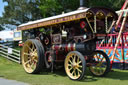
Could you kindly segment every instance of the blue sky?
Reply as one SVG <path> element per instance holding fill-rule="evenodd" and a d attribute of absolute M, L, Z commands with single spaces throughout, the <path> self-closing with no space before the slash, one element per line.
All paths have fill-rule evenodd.
<path fill-rule="evenodd" d="M 8 4 L 7 3 L 3 3 L 3 0 L 0 0 L 0 16 L 2 16 L 2 12 L 4 12 L 4 6 Z"/>

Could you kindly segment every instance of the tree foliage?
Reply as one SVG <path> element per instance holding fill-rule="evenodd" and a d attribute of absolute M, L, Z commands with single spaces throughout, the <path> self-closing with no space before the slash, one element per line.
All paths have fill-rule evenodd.
<path fill-rule="evenodd" d="M 99 6 L 103 7 L 112 8 L 112 9 L 117 10 L 121 9 L 121 8 L 123 5 L 125 1 L 126 0 L 86 0 L 88 4 L 87 3 L 88 7 L 91 7 Z"/>
<path fill-rule="evenodd" d="M 79 5 L 79 0 L 40 0 L 40 2 L 39 7 L 42 13 L 43 17 L 47 17 L 60 14 L 63 12 L 68 12 L 72 10 L 76 10 L 78 5 Z"/>
<path fill-rule="evenodd" d="M 0 17 L 0 31 L 2 27 L 3 28 L 7 28 L 5 27 L 9 28 L 20 25 L 20 24 L 39 19 L 52 16 L 60 14 L 63 12 L 67 12 L 75 10 L 79 8 L 79 0 L 3 0 L 3 1 L 8 3 L 8 5 L 4 7 L 5 12 L 4 12 L 2 17 Z M 125 1 L 126 0 L 85 0 L 85 3 L 84 3 L 86 7 L 91 7 L 100 6 L 104 7 L 113 8 L 115 10 L 119 10 L 122 6 Z"/>
<path fill-rule="evenodd" d="M 0 23 L 3 28 L 9 27 L 7 28 L 9 28 L 20 25 L 20 24 L 30 21 L 36 20 L 41 18 L 41 14 L 39 9 L 38 6 L 38 0 L 3 0 L 3 1 L 8 3 L 8 5 L 4 7 L 4 11 L 6 11 L 2 14 L 4 15 L 0 18 Z"/>
<path fill-rule="evenodd" d="M 43 16 L 46 17 L 52 16 L 55 15 L 60 14 L 64 11 L 65 12 L 67 12 L 75 10 L 79 8 L 79 0 L 40 0 L 40 4 L 39 7 L 41 11 Z M 102 7 L 106 7 L 111 8 L 115 10 L 119 10 L 122 6 L 125 1 L 126 0 L 85 0 L 85 3 L 84 3 L 86 7 L 98 7 L 96 6 Z"/>

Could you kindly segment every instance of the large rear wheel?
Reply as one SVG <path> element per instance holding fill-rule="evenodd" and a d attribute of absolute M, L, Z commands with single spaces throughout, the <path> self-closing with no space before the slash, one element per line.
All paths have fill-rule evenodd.
<path fill-rule="evenodd" d="M 42 71 L 44 64 L 44 49 L 40 41 L 34 39 L 31 39 L 27 40 L 24 44 L 22 51 L 22 64 L 24 68 L 27 73 L 34 73 L 32 74 L 37 73 L 38 73 Z"/>
<path fill-rule="evenodd" d="M 84 76 L 85 74 L 86 62 L 84 57 L 80 52 L 76 51 L 72 51 L 69 53 L 68 54 L 66 57 L 65 62 L 65 70 L 68 76 L 71 80 L 81 80 Z"/>
<path fill-rule="evenodd" d="M 106 55 L 107 54 L 102 51 L 98 50 L 96 51 L 95 51 L 91 57 L 92 57 L 90 61 L 90 65 L 89 68 L 91 72 L 94 76 L 100 76 L 98 77 L 102 76 L 105 76 L 110 70 L 110 62 L 109 57 Z"/>

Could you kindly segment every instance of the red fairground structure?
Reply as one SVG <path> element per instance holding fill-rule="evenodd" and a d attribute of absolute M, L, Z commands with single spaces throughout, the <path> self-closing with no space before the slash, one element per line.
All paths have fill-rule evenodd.
<path fill-rule="evenodd" d="M 97 49 L 104 50 L 102 51 L 106 52 L 109 57 L 111 61 L 111 69 L 112 67 L 117 68 L 124 69 L 128 69 L 128 21 L 127 19 L 128 15 L 127 17 L 128 13 L 127 15 L 128 11 L 127 7 L 128 3 L 128 0 L 126 0 L 123 6 L 120 11 L 117 11 L 117 12 L 119 16 L 117 21 L 115 23 L 114 21 L 112 22 L 116 24 L 114 25 L 113 23 L 114 31 L 112 27 L 111 32 L 112 30 L 111 34 L 107 34 L 107 37 L 103 40 L 97 42 Z M 115 32 L 116 31 L 118 32 Z"/>

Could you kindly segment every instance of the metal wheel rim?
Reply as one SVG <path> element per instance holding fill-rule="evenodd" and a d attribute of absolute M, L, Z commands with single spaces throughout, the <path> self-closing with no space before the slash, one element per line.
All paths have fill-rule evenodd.
<path fill-rule="evenodd" d="M 93 56 L 93 62 L 91 62 L 91 64 L 90 69 L 92 73 L 98 76 L 103 75 L 105 72 L 107 68 L 107 63 L 106 59 L 103 54 L 96 52 Z M 106 65 L 105 63 L 106 61 Z"/>
<path fill-rule="evenodd" d="M 75 80 L 81 77 L 82 71 L 83 73 L 82 68 L 83 70 L 82 62 L 79 56 L 80 55 L 78 55 L 75 53 L 71 53 L 67 55 L 65 62 L 65 69 L 67 74 L 70 78 Z"/>
<path fill-rule="evenodd" d="M 23 47 L 22 54 L 22 63 L 24 68 L 27 73 L 31 73 L 34 72 L 35 68 L 36 69 L 38 61 L 38 54 L 37 49 L 35 45 L 32 41 L 28 40 L 27 40 L 24 45 Z"/>

